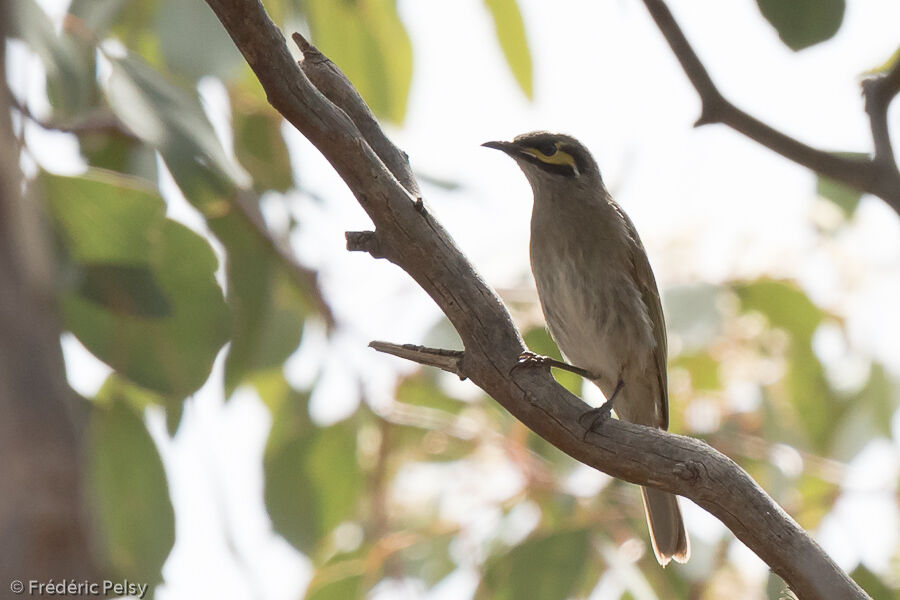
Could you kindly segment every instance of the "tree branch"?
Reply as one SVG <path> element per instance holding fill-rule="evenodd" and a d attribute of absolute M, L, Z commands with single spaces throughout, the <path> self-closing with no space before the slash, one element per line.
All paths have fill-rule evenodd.
<path fill-rule="evenodd" d="M 889 133 L 887 119 L 887 110 L 890 103 L 900 91 L 900 59 L 898 59 L 887 73 L 878 75 L 865 79 L 862 83 L 866 111 L 869 116 L 875 151 L 875 161 L 888 169 L 891 165 L 896 171 L 896 166 Z"/>
<path fill-rule="evenodd" d="M 409 167 L 393 165 L 401 174 L 393 173 L 364 134 L 364 126 L 352 119 L 358 107 L 337 105 L 311 83 L 304 60 L 299 68 L 289 55 L 281 32 L 272 24 L 258 0 L 207 0 L 260 80 L 272 105 L 317 147 L 338 172 L 372 220 L 376 230 L 364 236 L 382 256 L 401 267 L 436 301 L 458 332 L 466 349 L 453 367 L 469 378 L 532 430 L 574 458 L 618 478 L 684 495 L 717 517 L 774 570 L 804 599 L 866 598 L 865 594 L 840 570 L 802 529 L 736 464 L 701 441 L 617 420 L 609 420 L 595 433 L 588 433 L 577 421 L 586 404 L 560 386 L 545 369 L 513 369 L 525 347 L 502 302 L 474 270 L 439 223 L 424 210 L 413 192 L 400 183 Z M 409 357 L 437 361 L 432 352 L 420 348 L 409 350 Z M 357 103 L 361 100 L 334 98 L 338 102 Z"/>
<path fill-rule="evenodd" d="M 887 77 L 877 77 L 864 82 L 864 90 L 873 86 L 867 82 L 873 82 L 877 91 L 867 95 L 867 107 L 872 125 L 875 148 L 875 158 L 851 158 L 811 147 L 773 128 L 738 108 L 724 97 L 714 83 L 663 0 L 642 0 L 701 99 L 701 115 L 694 126 L 716 123 L 724 124 L 794 162 L 858 190 L 878 196 L 900 215 L 900 174 L 894 161 L 887 132 L 887 106 L 897 91 L 898 82 L 897 67 Z M 874 106 L 874 110 L 869 110 L 870 104 Z"/>

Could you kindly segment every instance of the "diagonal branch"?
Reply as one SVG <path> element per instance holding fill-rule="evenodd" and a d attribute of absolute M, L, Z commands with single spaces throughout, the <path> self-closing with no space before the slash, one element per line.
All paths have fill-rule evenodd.
<path fill-rule="evenodd" d="M 876 158 L 850 158 L 809 146 L 775 129 L 738 108 L 721 94 L 663 0 L 642 0 L 701 99 L 701 114 L 695 126 L 716 123 L 724 124 L 790 160 L 823 175 L 857 189 L 878 196 L 900 215 L 900 174 L 894 162 L 887 133 L 887 106 L 897 91 L 899 75 L 896 66 L 888 76 L 864 81 L 864 89 L 875 87 L 871 95 L 867 93 L 867 106 L 872 124 Z"/>
<path fill-rule="evenodd" d="M 304 60 L 299 67 L 288 53 L 282 33 L 272 24 L 258 0 L 207 0 L 260 80 L 272 105 L 317 147 L 338 172 L 372 220 L 376 231 L 351 234 L 347 239 L 353 249 L 373 250 L 408 273 L 436 302 L 460 334 L 465 350 L 452 368 L 472 380 L 525 425 L 575 459 L 624 480 L 686 496 L 718 518 L 767 563 L 804 599 L 867 598 L 863 591 L 836 566 L 804 531 L 736 464 L 701 441 L 617 420 L 608 420 L 597 433 L 589 433 L 578 422 L 586 404 L 557 384 L 545 369 L 513 369 L 525 346 L 500 299 L 475 271 L 440 224 L 429 214 L 412 189 L 401 184 L 409 167 L 391 164 L 353 115 L 359 114 L 358 96 L 340 98 L 323 92 L 312 83 Z M 437 361 L 431 350 L 409 350 L 409 358 Z"/>

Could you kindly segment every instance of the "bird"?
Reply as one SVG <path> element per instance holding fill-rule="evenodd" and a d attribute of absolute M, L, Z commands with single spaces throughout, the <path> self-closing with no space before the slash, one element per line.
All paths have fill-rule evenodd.
<path fill-rule="evenodd" d="M 607 400 L 599 409 L 586 411 L 591 431 L 614 410 L 619 419 L 664 430 L 668 429 L 667 342 L 663 310 L 654 274 L 633 222 L 611 196 L 603 182 L 598 166 L 588 149 L 571 135 L 537 131 L 516 136 L 512 141 L 490 141 L 481 145 L 501 151 L 516 161 L 534 191 L 530 233 L 530 261 L 546 326 L 565 359 L 600 388 Z M 642 496 L 654 554 L 664 568 L 672 559 L 683 564 L 690 558 L 690 544 L 675 495 L 657 489 L 642 487 Z M 519 360 L 547 364 L 546 358 L 526 353 Z"/>

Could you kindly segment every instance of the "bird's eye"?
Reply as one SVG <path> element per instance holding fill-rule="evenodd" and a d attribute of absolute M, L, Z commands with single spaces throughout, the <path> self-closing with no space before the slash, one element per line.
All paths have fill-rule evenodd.
<path fill-rule="evenodd" d="M 558 145 L 551 142 L 547 142 L 536 145 L 535 148 L 542 154 L 547 157 L 550 157 L 556 154 L 558 150 Z"/>

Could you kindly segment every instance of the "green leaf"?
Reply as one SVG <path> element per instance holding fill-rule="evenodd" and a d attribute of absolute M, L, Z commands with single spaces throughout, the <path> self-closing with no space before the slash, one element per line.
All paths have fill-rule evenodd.
<path fill-rule="evenodd" d="M 243 60 L 230 37 L 213 12 L 205 2 L 177 0 L 162 0 L 157 13 L 155 30 L 159 39 L 162 56 L 166 65 L 175 73 L 197 80 L 205 76 L 214 76 L 223 79 L 228 79 L 234 76 L 242 65 Z"/>
<path fill-rule="evenodd" d="M 196 95 L 188 92 L 165 80 L 160 74 L 138 59 L 130 57 L 109 59 L 113 67 L 107 87 L 107 97 L 114 112 L 138 137 L 159 150 L 186 196 L 196 196 L 199 192 L 187 184 L 197 184 L 198 176 L 220 193 L 230 193 L 232 186 L 243 187 L 247 182 L 246 176 L 225 153 Z"/>
<path fill-rule="evenodd" d="M 127 387 L 117 386 L 115 392 L 103 389 L 98 396 L 106 396 L 92 406 L 87 441 L 87 491 L 94 524 L 113 573 L 118 577 L 151 584 L 161 581 L 161 568 L 174 543 L 174 514 L 169 497 L 167 483 L 161 459 L 139 413 L 135 409 Z"/>
<path fill-rule="evenodd" d="M 315 580 L 311 583 L 304 600 L 350 600 L 364 597 L 365 587 L 365 575 L 357 572 L 359 568 L 358 561 L 354 561 L 347 573 L 342 573 L 334 578 L 320 582 Z M 335 571 L 343 565 L 334 565 Z"/>
<path fill-rule="evenodd" d="M 24 40 L 41 59 L 47 73 L 47 91 L 50 102 L 63 118 L 78 114 L 92 105 L 96 96 L 96 88 L 94 76 L 93 50 L 87 48 L 65 33 L 57 35 L 52 22 L 34 0 L 20 0 L 10 4 L 15 13 L 13 19 L 14 35 Z"/>
<path fill-rule="evenodd" d="M 821 175 L 818 175 L 816 179 L 816 191 L 817 195 L 830 201 L 836 205 L 848 219 L 852 217 L 857 207 L 862 196 L 862 191 L 847 186 L 837 181 Z M 864 159 L 869 156 L 864 153 L 857 153 L 846 152 L 842 153 L 834 153 L 845 158 L 858 159 Z"/>
<path fill-rule="evenodd" d="M 354 518 L 363 488 L 363 475 L 356 458 L 356 425 L 348 420 L 322 429 L 311 425 L 305 415 L 307 397 L 292 394 L 273 417 L 274 422 L 286 422 L 270 438 L 264 461 L 266 505 L 275 529 L 300 550 L 315 558 L 315 550 L 321 539 L 342 522 Z"/>
<path fill-rule="evenodd" d="M 303 4 L 313 41 L 347 76 L 376 115 L 400 124 L 404 120 L 412 76 L 412 48 L 407 32 L 397 14 L 395 0 L 373 0 L 366 2 L 354 2 L 327 0 L 307 0 Z"/>
<path fill-rule="evenodd" d="M 254 369 L 265 369 L 282 362 L 299 344 L 303 321 L 313 305 L 316 289 L 300 288 L 279 263 L 273 251 L 247 220 L 254 219 L 262 220 L 255 195 L 246 188 L 247 178 L 226 154 L 203 111 L 197 96 L 166 81 L 144 64 L 132 59 L 118 61 L 108 92 L 111 104 L 122 119 L 135 121 L 134 131 L 146 142 L 159 150 L 185 197 L 204 214 L 211 229 L 226 248 L 229 281 L 231 285 L 228 299 L 235 338 L 226 366 L 226 386 L 229 393 Z M 239 201 L 244 209 L 235 206 Z"/>
<path fill-rule="evenodd" d="M 501 556 L 489 559 L 484 570 L 483 578 L 475 596 L 476 600 L 486 599 L 499 600 L 529 598 L 539 598 L 543 600 L 564 600 L 572 594 L 583 574 L 590 555 L 589 532 L 585 529 L 573 529 L 535 535 Z"/>
<path fill-rule="evenodd" d="M 671 367 L 684 369 L 689 373 L 693 389 L 698 390 L 721 390 L 722 384 L 719 374 L 719 362 L 707 352 L 703 351 L 689 354 L 682 354 L 672 361 Z"/>
<path fill-rule="evenodd" d="M 103 281 L 105 303 L 96 303 L 101 285 L 92 286 L 93 300 L 82 296 L 83 288 L 70 290 L 63 294 L 61 301 L 65 324 L 91 352 L 136 383 L 167 395 L 186 396 L 200 387 L 208 376 L 217 353 L 228 337 L 227 313 L 222 293 L 214 277 L 217 260 L 207 241 L 182 226 L 164 217 L 164 202 L 154 191 L 138 184 L 136 180 L 103 172 L 89 171 L 85 176 L 70 178 L 43 174 L 41 178 L 47 204 L 76 272 L 101 269 L 107 276 Z M 120 275 L 129 269 L 143 269 L 141 285 L 132 280 L 124 290 L 115 290 L 111 287 L 126 280 Z M 157 311 L 163 296 L 168 304 L 167 316 L 134 314 L 135 307 Z M 115 312 L 107 307 L 135 295 L 131 313 L 118 304 Z M 120 277 L 109 277 L 109 273 L 118 273 Z"/>
<path fill-rule="evenodd" d="M 171 314 L 172 308 L 168 299 L 156 281 L 151 269 L 144 265 L 129 265 L 106 263 L 88 263 L 82 266 L 82 278 L 78 287 L 78 292 L 81 296 L 102 306 L 113 313 L 151 318 L 161 318 Z"/>
<path fill-rule="evenodd" d="M 741 306 L 744 311 L 757 311 L 766 317 L 770 325 L 783 329 L 797 338 L 800 343 L 811 343 L 813 334 L 826 316 L 794 282 L 763 278 L 756 281 L 735 285 L 734 288 L 741 302 Z"/>
<path fill-rule="evenodd" d="M 900 59 L 900 45 L 885 62 L 865 72 L 864 75 L 870 75 L 885 74 L 895 66 Z"/>
<path fill-rule="evenodd" d="M 850 575 L 852 578 L 871 598 L 871 600 L 896 600 L 896 590 L 892 590 L 890 586 L 871 571 L 861 564 Z"/>
<path fill-rule="evenodd" d="M 232 342 L 225 366 L 226 393 L 230 394 L 241 382 L 255 371 L 262 371 L 282 364 L 300 343 L 305 319 L 310 309 L 307 302 L 287 273 L 275 259 L 272 252 L 265 248 L 256 234 L 250 230 L 246 222 L 232 214 L 210 220 L 209 224 L 225 247 L 229 257 L 227 268 L 229 285 L 228 302 L 233 334 Z"/>
<path fill-rule="evenodd" d="M 498 40 L 507 62 L 518 84 L 523 92 L 529 99 L 533 99 L 533 67 L 524 25 L 516 0 L 483 0 L 493 19 Z"/>
<path fill-rule="evenodd" d="M 115 133 L 93 132 L 80 134 L 79 139 L 82 154 L 90 166 L 113 171 L 142 178 L 149 182 L 157 182 L 158 172 L 155 152 L 145 144 L 138 140 Z"/>
<path fill-rule="evenodd" d="M 760 11 L 775 29 L 784 43 L 793 50 L 797 51 L 829 39 L 838 31 L 843 19 L 845 8 L 845 0 L 757 0 Z"/>
<path fill-rule="evenodd" d="M 282 118 L 266 106 L 256 110 L 246 110 L 235 103 L 234 122 L 235 151 L 239 161 L 252 176 L 255 190 L 259 193 L 269 190 L 284 192 L 293 186 L 292 170 L 287 148 L 281 133 Z"/>

